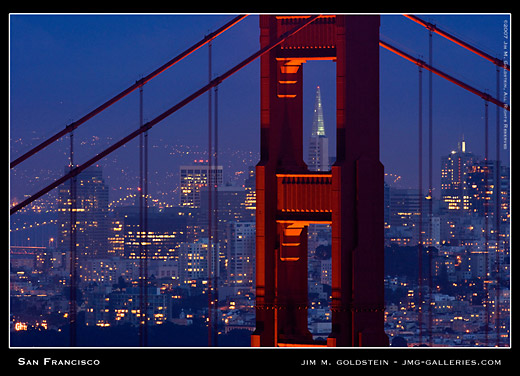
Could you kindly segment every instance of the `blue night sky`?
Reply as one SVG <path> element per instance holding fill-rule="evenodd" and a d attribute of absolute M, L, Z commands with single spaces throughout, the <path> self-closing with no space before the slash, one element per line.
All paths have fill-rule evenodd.
<path fill-rule="evenodd" d="M 10 154 L 12 160 L 129 86 L 231 19 L 233 15 L 36 15 L 15 14 L 10 16 Z M 403 176 L 399 184 L 404 187 L 417 187 L 418 66 L 381 48 L 380 93 L 381 159 L 387 172 Z M 484 155 L 484 100 L 434 75 L 433 80 L 433 171 L 436 188 L 440 171 L 440 157 L 455 149 L 463 133 L 469 151 Z M 255 61 L 219 86 L 219 140 L 221 147 L 259 152 L 259 61 Z M 152 119 L 208 82 L 208 47 L 205 46 L 147 84 L 144 89 L 144 120 Z M 138 127 L 138 95 L 137 91 L 80 127 L 74 134 L 78 164 L 86 160 Z M 504 21 L 510 22 L 510 15 L 439 15 L 417 15 L 500 59 L 504 54 Z M 496 96 L 496 70 L 493 64 L 434 33 L 433 46 L 433 65 L 479 89 Z M 205 94 L 154 127 L 150 134 L 150 145 L 200 145 L 202 151 L 207 147 L 208 100 Z M 321 86 L 326 132 L 329 137 L 331 154 L 335 154 L 335 67 L 333 62 L 309 62 L 304 65 L 304 143 L 310 133 L 316 85 Z M 213 41 L 213 74 L 220 75 L 259 49 L 258 15 L 252 15 Z M 13 177 L 11 183 L 11 195 L 31 194 L 61 175 L 68 160 L 68 138 L 17 166 L 15 172 L 45 171 L 41 180 L 28 183 Z M 398 14 L 381 16 L 381 39 L 428 62 L 428 30 Z M 135 140 L 105 161 L 106 174 L 117 180 L 117 170 L 128 164 L 138 174 L 137 144 Z M 428 89 L 428 71 L 423 72 L 424 171 L 427 165 Z M 495 159 L 495 105 L 489 104 L 490 159 Z M 152 147 L 150 156 L 151 164 L 177 170 L 178 161 L 156 156 Z M 509 132 L 505 149 L 501 148 L 501 158 L 509 163 Z M 504 127 L 501 110 L 499 128 Z M 108 164 L 115 159 L 117 168 Z M 501 68 L 500 73 L 502 95 L 502 72 Z"/>

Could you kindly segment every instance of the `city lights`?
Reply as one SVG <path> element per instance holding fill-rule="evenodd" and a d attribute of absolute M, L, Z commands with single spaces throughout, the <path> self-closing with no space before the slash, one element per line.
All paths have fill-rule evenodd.
<path fill-rule="evenodd" d="M 147 66 L 155 66 L 158 54 L 143 43 L 154 38 L 140 22 L 160 22 L 159 17 L 137 16 L 133 27 L 117 28 L 120 15 L 113 15 L 114 25 L 106 29 L 93 14 L 91 31 L 79 23 L 72 29 L 67 15 L 11 15 L 10 154 L 15 165 L 10 171 L 10 230 L 10 346 L 19 347 L 51 346 L 194 347 L 216 344 L 250 346 L 271 329 L 275 346 L 336 345 L 338 332 L 357 346 L 372 338 L 372 322 L 389 346 L 476 347 L 509 347 L 511 342 L 511 173 L 508 152 L 509 104 L 495 110 L 490 96 L 477 108 L 482 98 L 434 85 L 431 135 L 422 128 L 427 117 L 417 93 L 417 65 L 403 69 L 388 50 L 363 42 L 362 52 L 346 64 L 336 53 L 350 51 L 355 42 L 338 47 L 346 34 L 334 34 L 337 15 L 324 15 L 302 36 L 291 37 L 258 59 L 261 76 L 224 81 L 216 72 L 206 78 L 207 52 L 193 54 L 194 62 L 178 67 L 152 86 L 131 75 Z M 144 99 L 141 113 L 155 120 L 162 107 L 164 126 L 142 132 L 149 120 L 138 118 L 137 97 L 122 102 L 80 129 L 83 118 L 71 118 L 114 89 L 117 79 L 131 81 Z M 401 15 L 382 15 L 374 25 L 391 39 L 409 37 L 421 55 L 429 51 Z M 460 23 L 460 31 L 478 39 L 484 35 L 506 58 L 509 53 L 490 27 L 494 24 L 484 16 L 467 16 L 475 24 Z M 266 38 L 266 22 L 244 25 L 244 38 L 254 34 L 255 43 L 278 39 L 304 15 L 271 19 L 279 26 L 276 37 Z M 453 70 L 461 69 L 489 88 L 496 84 L 479 65 L 453 52 L 454 62 L 439 62 Z M 210 101 L 209 110 L 195 101 L 172 117 L 185 103 L 179 102 L 199 79 L 202 71 L 204 94 L 214 100 L 218 89 L 220 103 Z M 205 33 L 194 26 L 211 27 L 203 17 L 188 25 L 181 14 L 153 30 L 171 27 L 172 35 Z M 21 164 L 20 156 L 38 147 L 54 132 L 62 133 L 48 149 Z M 73 175 L 24 207 L 18 207 L 61 177 Z M 432 19 L 459 27 L 460 15 L 432 15 Z M 131 56 L 122 48 L 106 48 L 106 41 L 128 45 L 128 35 L 134 43 Z M 501 72 L 502 99 L 508 97 L 509 72 Z M 180 49 L 185 40 L 168 38 L 168 48 Z M 495 14 L 489 18 L 509 27 L 508 16 Z M 287 334 L 294 330 L 305 334 L 305 344 Z M 362 83 L 358 92 L 350 92 L 349 80 Z M 122 134 L 142 134 L 120 144 Z M 207 123 L 219 125 L 218 132 L 208 134 Z M 84 163 L 105 153 L 102 158 L 83 170 Z M 76 46 L 98 46 L 87 54 Z M 359 74 L 340 70 L 360 65 Z M 222 46 L 215 41 L 215 53 L 223 54 Z M 327 77 L 325 63 L 335 67 Z M 93 67 L 107 70 L 92 76 Z M 37 61 L 38 69 L 23 70 Z M 417 119 L 417 104 L 424 119 Z"/>

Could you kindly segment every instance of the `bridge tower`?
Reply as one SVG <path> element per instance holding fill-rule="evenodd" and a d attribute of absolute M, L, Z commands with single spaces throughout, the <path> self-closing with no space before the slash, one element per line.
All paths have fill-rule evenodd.
<path fill-rule="evenodd" d="M 261 57 L 261 157 L 256 169 L 256 195 L 257 199 L 256 232 L 256 329 L 251 338 L 252 346 L 388 346 L 388 339 L 384 331 L 384 241 L 383 198 L 384 170 L 379 158 L 379 16 L 326 15 L 319 18 L 277 47 Z M 332 60 L 336 62 L 337 112 L 337 158 L 330 172 L 310 172 L 303 160 L 303 107 L 302 96 L 303 64 L 308 60 Z M 310 223 L 332 223 L 332 330 L 325 344 L 315 342 L 307 328 L 308 291 L 307 282 L 307 228 Z M 260 45 L 264 47 L 308 16 L 293 16 L 260 15 Z"/>

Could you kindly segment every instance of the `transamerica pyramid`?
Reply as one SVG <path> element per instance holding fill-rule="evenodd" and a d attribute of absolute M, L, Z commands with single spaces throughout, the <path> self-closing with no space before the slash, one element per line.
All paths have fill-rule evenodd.
<path fill-rule="evenodd" d="M 312 171 L 329 171 L 330 169 L 329 163 L 328 140 L 325 134 L 323 111 L 321 97 L 320 87 L 317 85 L 315 100 L 312 129 L 311 135 L 309 140 L 308 161 L 308 168 Z"/>

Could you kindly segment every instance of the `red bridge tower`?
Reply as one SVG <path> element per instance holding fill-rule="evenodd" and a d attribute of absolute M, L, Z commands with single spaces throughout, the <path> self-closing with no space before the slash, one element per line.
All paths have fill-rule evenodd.
<path fill-rule="evenodd" d="M 310 223 L 332 223 L 332 331 L 327 339 L 326 346 L 388 346 L 388 339 L 384 331 L 384 239 L 383 198 L 384 170 L 379 158 L 379 16 L 326 15 L 319 18 L 261 58 L 261 158 L 256 168 L 256 187 L 257 203 L 256 226 L 256 329 L 252 336 L 252 346 L 325 346 L 315 342 L 307 328 L 308 291 L 307 282 L 307 228 Z M 336 62 L 337 112 L 337 158 L 330 173 L 310 172 L 303 160 L 302 92 L 303 64 L 308 60 L 332 60 Z M 260 44 L 264 47 L 308 16 L 261 16 L 260 21 Z"/>

